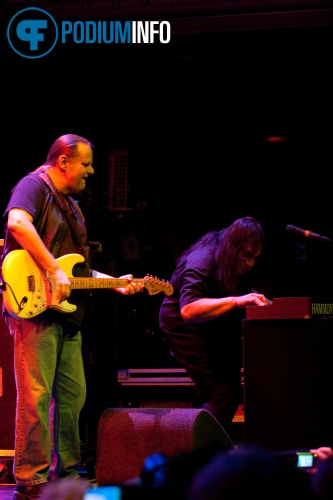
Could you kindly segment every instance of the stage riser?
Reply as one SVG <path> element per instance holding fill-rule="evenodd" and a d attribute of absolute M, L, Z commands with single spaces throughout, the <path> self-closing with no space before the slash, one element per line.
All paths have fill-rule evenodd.
<path fill-rule="evenodd" d="M 1 417 L 0 432 L 0 456 L 7 456 L 7 450 L 14 450 L 15 417 L 16 401 L 16 393 L 13 363 L 13 338 L 11 337 L 5 324 L 2 316 L 0 313 L 0 413 Z M 2 298 L 0 295 L 0 312 L 2 307 Z"/>

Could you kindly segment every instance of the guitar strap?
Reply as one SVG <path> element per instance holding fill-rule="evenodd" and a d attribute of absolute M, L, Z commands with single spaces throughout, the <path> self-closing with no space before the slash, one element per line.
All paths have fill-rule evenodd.
<path fill-rule="evenodd" d="M 79 207 L 75 201 L 71 201 L 70 197 L 68 197 L 68 207 L 64 205 L 64 201 L 55 187 L 52 181 L 49 176 L 45 173 L 38 173 L 39 177 L 47 184 L 52 192 L 57 203 L 63 212 L 68 222 L 70 228 L 78 243 L 84 254 L 87 263 L 89 260 L 89 247 L 83 243 L 76 229 L 71 215 L 69 209 L 74 213 L 75 217 L 79 220 L 81 225 L 85 227 L 85 220 L 83 215 Z"/>

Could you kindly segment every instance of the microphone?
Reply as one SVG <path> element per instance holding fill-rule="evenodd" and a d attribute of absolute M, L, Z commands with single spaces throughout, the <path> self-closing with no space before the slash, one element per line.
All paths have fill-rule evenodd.
<path fill-rule="evenodd" d="M 287 225 L 286 230 L 286 231 L 295 233 L 296 234 L 303 236 L 310 239 L 322 240 L 327 241 L 333 241 L 333 240 L 325 236 L 322 236 L 316 233 L 312 232 L 308 230 L 305 230 L 293 225 Z"/>

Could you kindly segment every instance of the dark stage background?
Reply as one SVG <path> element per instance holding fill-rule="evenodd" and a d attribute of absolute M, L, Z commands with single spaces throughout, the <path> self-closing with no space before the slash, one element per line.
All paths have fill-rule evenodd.
<path fill-rule="evenodd" d="M 284 295 L 290 286 L 281 277 L 280 270 L 293 259 L 299 241 L 285 234 L 286 224 L 292 224 L 333 238 L 330 179 L 332 122 L 332 13 L 324 8 L 319 21 L 311 11 L 308 22 L 297 12 L 284 17 L 271 16 L 266 29 L 259 14 L 251 14 L 258 22 L 239 27 L 221 22 L 220 30 L 205 12 L 187 17 L 183 27 L 179 18 L 173 19 L 171 8 L 170 23 L 176 25 L 170 44 L 112 45 L 59 45 L 49 55 L 37 60 L 27 60 L 13 52 L 6 39 L 5 30 L 9 13 L 2 15 L 0 73 L 2 134 L 1 143 L 3 173 L 0 188 L 0 211 L 4 211 L 12 186 L 21 176 L 43 162 L 50 145 L 57 136 L 70 132 L 84 135 L 95 143 L 95 175 L 89 183 L 89 192 L 81 201 L 92 240 L 102 242 L 104 251 L 116 252 L 116 271 L 122 273 L 123 235 L 135 233 L 138 238 L 140 258 L 126 265 L 126 271 L 148 272 L 169 278 L 175 257 L 194 239 L 209 229 L 218 229 L 240 216 L 251 215 L 259 218 L 265 226 L 273 268 L 279 267 L 276 286 Z M 110 153 L 119 150 L 128 151 L 128 210 L 123 213 L 108 210 Z M 327 245 L 310 241 L 310 253 L 319 253 L 320 267 L 325 266 L 315 277 L 324 285 L 332 264 L 324 260 Z M 272 135 L 285 138 L 284 142 L 266 142 Z M 77 6 L 76 19 L 80 19 L 82 11 Z M 235 11 L 234 18 L 241 18 L 242 11 Z M 102 18 L 103 8 L 95 14 Z M 21 8 L 25 2 L 14 2 Z M 187 9 L 191 15 L 191 1 Z"/>
<path fill-rule="evenodd" d="M 169 19 L 172 31 L 171 44 L 111 45 L 59 45 L 47 56 L 37 60 L 26 60 L 12 51 L 6 39 L 6 26 L 12 11 L 1 2 L 0 26 L 1 156 L 0 211 L 4 211 L 12 187 L 24 174 L 43 163 L 49 147 L 57 136 L 67 133 L 84 135 L 95 144 L 94 163 L 95 173 L 80 204 L 86 218 L 91 240 L 102 243 L 102 251 L 94 254 L 96 267 L 116 275 L 132 272 L 136 278 L 149 274 L 169 280 L 177 255 L 204 232 L 228 225 L 236 218 L 249 215 L 259 218 L 266 229 L 267 241 L 261 265 L 271 297 L 306 296 L 332 296 L 332 243 L 301 238 L 284 230 L 289 223 L 333 239 L 331 170 L 332 160 L 333 73 L 332 58 L 332 2 L 279 2 L 234 2 L 199 2 L 151 2 L 144 11 L 132 1 L 134 19 Z M 158 327 L 158 310 L 162 295 L 119 298 L 110 292 L 96 293 L 87 323 L 85 350 L 89 387 L 107 389 L 117 367 L 168 366 L 171 361 Z M 110 210 L 110 154 L 117 151 L 128 151 L 128 196 L 126 211 Z M 98 10 L 82 11 L 80 2 L 71 2 L 73 19 L 90 18 L 131 19 L 131 9 L 112 11 L 110 2 L 97 2 Z M 12 2 L 18 11 L 28 4 Z M 269 142 L 268 137 L 283 137 L 282 141 Z M 46 2 L 38 2 L 47 11 Z M 54 7 L 48 11 L 56 17 Z"/>

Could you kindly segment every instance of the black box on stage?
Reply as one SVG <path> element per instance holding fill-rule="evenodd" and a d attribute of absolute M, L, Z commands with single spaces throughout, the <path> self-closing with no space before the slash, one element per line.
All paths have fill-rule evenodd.
<path fill-rule="evenodd" d="M 275 320 L 243 320 L 244 374 L 244 400 L 245 406 L 244 443 L 258 445 L 272 451 L 279 451 L 304 448 L 315 448 L 321 446 L 333 446 L 333 317 L 322 318 Z"/>

